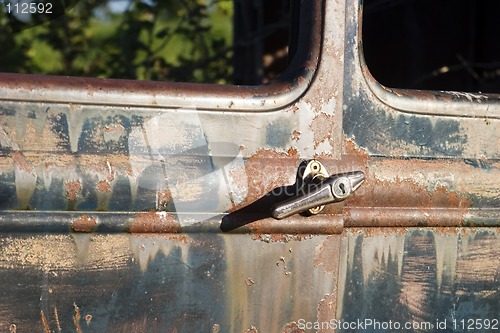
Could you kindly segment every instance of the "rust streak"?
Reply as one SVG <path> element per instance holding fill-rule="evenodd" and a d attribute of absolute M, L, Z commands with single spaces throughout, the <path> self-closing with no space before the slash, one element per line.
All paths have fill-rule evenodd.
<path fill-rule="evenodd" d="M 178 221 L 171 214 L 163 213 L 159 213 L 152 211 L 153 212 L 138 213 L 132 223 L 129 229 L 131 233 L 177 233 L 181 231 L 181 227 Z"/>
<path fill-rule="evenodd" d="M 59 332 L 63 331 L 62 330 L 59 319 L 57 307 L 54 307 L 54 315 L 58 331 Z"/>
<path fill-rule="evenodd" d="M 318 308 L 317 320 L 319 323 L 330 322 L 331 318 L 335 318 L 336 306 L 336 297 L 335 292 L 331 294 L 327 294 L 320 302 Z M 322 327 L 316 332 L 327 333 L 332 333 L 335 331 L 330 327 Z"/>
<path fill-rule="evenodd" d="M 41 318 L 45 331 L 45 333 L 51 333 L 50 330 L 47 319 L 43 311 L 44 310 L 40 310 Z"/>
<path fill-rule="evenodd" d="M 15 164 L 19 169 L 28 173 L 30 173 L 34 170 L 26 160 L 22 153 L 18 151 L 13 151 L 11 154 L 12 159 L 13 159 Z"/>
<path fill-rule="evenodd" d="M 73 316 L 73 320 L 77 333 L 81 333 L 83 332 L 80 325 L 81 313 L 80 315 L 79 307 L 78 307 L 75 302 L 73 305 L 75 310 L 75 315 Z"/>

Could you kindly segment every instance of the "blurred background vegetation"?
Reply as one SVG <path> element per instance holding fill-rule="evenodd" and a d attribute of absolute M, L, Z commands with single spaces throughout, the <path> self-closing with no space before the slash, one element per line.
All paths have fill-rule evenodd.
<path fill-rule="evenodd" d="M 274 14 L 267 27 L 257 24 L 264 19 L 265 0 L 247 1 L 238 7 L 246 12 L 235 17 L 235 9 L 239 0 L 84 0 L 51 0 L 54 5 L 52 14 L 39 13 L 24 15 L 6 13 L 5 7 L 0 12 L 0 26 L 4 32 L 0 37 L 0 72 L 12 72 L 110 78 L 228 84 L 258 84 L 276 76 L 276 69 L 269 71 L 262 70 L 257 77 L 234 79 L 235 46 L 242 45 L 247 49 L 235 51 L 258 58 L 257 66 L 263 67 L 266 58 L 261 45 L 271 36 L 284 36 L 285 41 L 273 46 L 283 59 L 283 44 L 286 54 L 288 23 L 288 0 L 272 0 L 281 7 L 281 12 Z M 243 30 L 240 26 L 239 40 L 235 44 L 234 26 L 238 22 L 244 23 Z M 241 38 L 246 36 L 253 41 L 246 44 Z M 4 4 L 18 2 L 5 0 Z M 247 22 L 247 17 L 256 22 Z M 259 31 L 267 32 L 260 36 Z M 255 43 L 256 36 L 261 38 Z M 279 71 L 286 67 L 281 65 Z"/>

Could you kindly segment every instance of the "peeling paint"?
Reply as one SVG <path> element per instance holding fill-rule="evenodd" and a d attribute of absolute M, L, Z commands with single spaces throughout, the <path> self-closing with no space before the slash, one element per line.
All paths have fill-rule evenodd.
<path fill-rule="evenodd" d="M 340 243 L 338 237 L 332 236 L 328 236 L 321 244 L 316 247 L 315 251 L 314 262 L 315 266 L 322 266 L 326 272 L 332 273 L 337 271 L 338 266 L 338 262 L 334 258 L 338 257 L 340 249 Z"/>
<path fill-rule="evenodd" d="M 327 140 L 329 141 L 332 140 L 332 131 L 334 130 L 335 126 L 334 120 L 333 116 L 324 113 L 320 113 L 314 117 L 310 126 L 311 130 L 314 134 L 314 138 L 315 144 L 314 148 L 317 148 L 319 144 Z"/>

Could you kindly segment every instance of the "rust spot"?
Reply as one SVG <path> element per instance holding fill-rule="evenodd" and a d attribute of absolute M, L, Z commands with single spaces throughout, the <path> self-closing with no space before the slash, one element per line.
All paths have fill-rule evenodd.
<path fill-rule="evenodd" d="M 276 265 L 277 266 L 281 266 L 279 265 L 283 264 L 283 268 L 286 270 L 287 269 L 286 262 L 285 258 L 282 255 L 277 262 Z"/>
<path fill-rule="evenodd" d="M 305 331 L 304 330 L 299 328 L 296 322 L 292 322 L 287 324 L 286 324 L 283 329 L 282 333 L 305 333 Z"/>
<path fill-rule="evenodd" d="M 65 188 L 66 194 L 65 196 L 67 200 L 73 201 L 77 199 L 79 191 L 81 190 L 81 185 L 80 180 L 76 180 L 72 181 L 66 181 Z"/>
<path fill-rule="evenodd" d="M 214 324 L 212 328 L 212 333 L 219 333 L 220 329 L 220 326 L 218 324 Z"/>
<path fill-rule="evenodd" d="M 100 180 L 97 185 L 97 191 L 100 193 L 107 193 L 111 192 L 111 187 L 109 181 L 105 180 Z"/>
<path fill-rule="evenodd" d="M 245 331 L 245 333 L 259 333 L 258 329 L 252 325 L 250 328 Z"/>
<path fill-rule="evenodd" d="M 295 148 L 289 148 L 287 151 L 287 155 L 291 157 L 295 157 L 294 156 L 296 157 L 298 153 L 298 150 Z"/>
<path fill-rule="evenodd" d="M 329 322 L 333 318 L 335 318 L 336 306 L 336 296 L 333 292 L 332 294 L 327 294 L 320 302 L 318 306 L 317 321 L 320 323 Z M 334 332 L 333 328 L 329 327 L 322 327 L 316 332 L 327 333 Z"/>
<path fill-rule="evenodd" d="M 172 196 L 171 197 L 171 192 L 167 189 L 168 190 L 158 191 L 157 194 L 157 205 L 158 209 L 166 209 L 168 205 L 171 200 Z"/>
<path fill-rule="evenodd" d="M 316 247 L 315 251 L 314 266 L 322 266 L 326 272 L 332 273 L 337 271 L 338 265 L 337 257 L 339 257 L 340 249 L 340 242 L 338 237 L 334 236 L 328 236 L 323 242 Z"/>
<path fill-rule="evenodd" d="M 301 132 L 297 130 L 294 130 L 292 133 L 292 137 L 291 139 L 295 141 L 298 141 L 300 138 Z"/>
<path fill-rule="evenodd" d="M 91 316 L 93 315 L 87 314 L 85 317 L 86 322 L 87 326 L 89 326 L 93 317 Z"/>
<path fill-rule="evenodd" d="M 93 231 L 96 228 L 97 224 L 97 218 L 95 217 L 90 217 L 86 215 L 83 215 L 73 221 L 71 226 L 71 230 L 74 232 L 78 232 L 89 233 Z"/>
<path fill-rule="evenodd" d="M 153 212 L 138 213 L 132 223 L 129 229 L 131 233 L 176 233 L 180 232 L 181 228 L 179 223 L 171 214 L 163 213 Z"/>
<path fill-rule="evenodd" d="M 11 324 L 9 328 L 9 333 L 16 333 L 17 331 L 17 326 L 15 324 Z"/>
<path fill-rule="evenodd" d="M 300 86 L 304 85 L 304 83 L 305 85 L 307 81 L 303 76 L 299 76 L 297 79 L 297 84 Z"/>
<path fill-rule="evenodd" d="M 310 128 L 314 135 L 314 148 L 318 148 L 319 144 L 326 140 L 331 141 L 331 137 L 334 126 L 334 116 L 323 113 L 320 113 L 314 117 L 311 123 Z"/>
<path fill-rule="evenodd" d="M 255 284 L 254 280 L 251 278 L 249 277 L 245 279 L 245 284 L 249 287 Z"/>

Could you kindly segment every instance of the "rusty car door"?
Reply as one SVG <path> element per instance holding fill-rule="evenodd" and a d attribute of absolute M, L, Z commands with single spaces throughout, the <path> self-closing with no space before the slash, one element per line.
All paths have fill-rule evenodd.
<path fill-rule="evenodd" d="M 379 85 L 369 73 L 360 53 L 360 3 L 349 0 L 315 0 L 302 2 L 297 54 L 281 79 L 263 86 L 225 86 L 7 74 L 0 74 L 0 326 L 1 332 L 295 332 L 372 331 L 391 323 L 416 323 L 411 331 L 436 330 L 444 321 L 446 329 L 463 330 L 461 324 L 499 325 L 500 281 L 499 107 L 498 96 L 445 92 L 440 93 L 392 90 Z M 302 162 L 316 161 L 332 175 L 360 170 L 366 176 L 363 184 L 347 200 L 326 205 L 319 214 L 307 216 L 297 214 L 281 219 L 272 218 L 271 207 L 297 194 L 276 193 L 294 185 Z"/>

